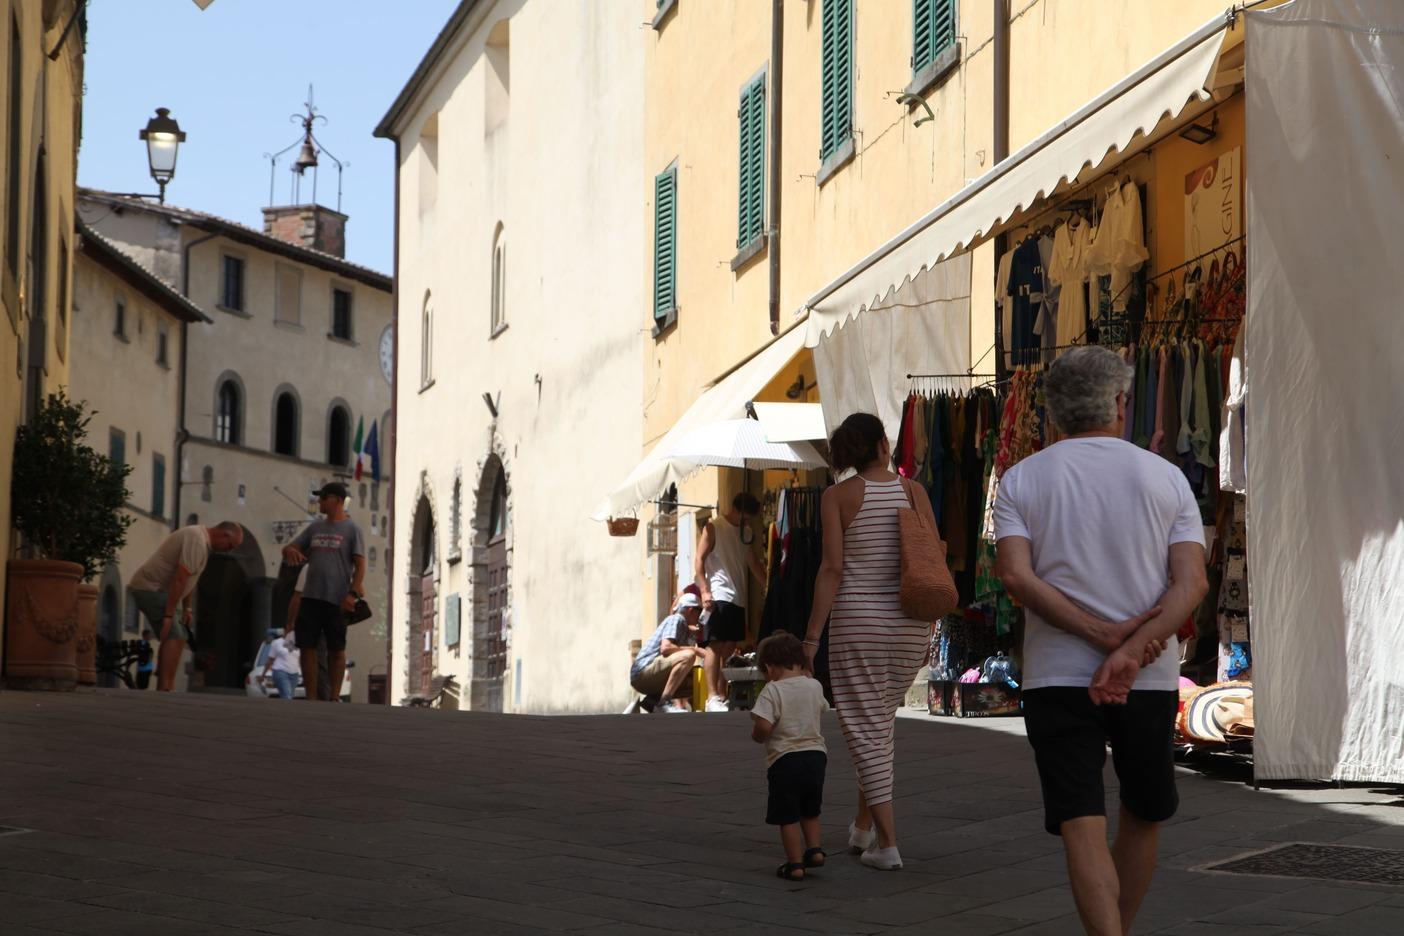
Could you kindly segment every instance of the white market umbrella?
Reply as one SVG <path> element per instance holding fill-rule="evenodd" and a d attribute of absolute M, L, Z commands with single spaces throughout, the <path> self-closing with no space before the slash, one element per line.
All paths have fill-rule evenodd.
<path fill-rule="evenodd" d="M 824 467 L 828 463 L 809 442 L 769 442 L 761 422 L 750 419 L 733 419 L 702 426 L 679 439 L 663 456 L 703 465 L 756 470 L 814 468 Z"/>

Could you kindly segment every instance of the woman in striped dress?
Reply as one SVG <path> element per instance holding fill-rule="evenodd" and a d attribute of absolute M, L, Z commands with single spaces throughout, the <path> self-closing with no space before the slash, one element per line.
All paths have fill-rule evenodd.
<path fill-rule="evenodd" d="M 856 817 L 850 827 L 849 846 L 862 853 L 863 864 L 890 871 L 902 867 L 896 841 L 893 800 L 895 716 L 928 652 L 932 623 L 906 618 L 899 606 L 900 548 L 897 510 L 911 506 L 926 514 L 935 530 L 934 518 L 926 491 L 890 472 L 891 450 L 880 419 L 860 412 L 847 418 L 834 434 L 830 446 L 835 470 L 856 469 L 857 475 L 827 490 L 822 498 L 823 554 L 804 646 L 812 664 L 825 624 L 829 620 L 829 664 L 835 707 L 858 777 L 860 792 Z"/>

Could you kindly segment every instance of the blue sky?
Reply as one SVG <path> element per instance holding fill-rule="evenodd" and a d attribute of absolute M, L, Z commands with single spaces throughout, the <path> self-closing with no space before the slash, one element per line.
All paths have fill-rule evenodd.
<path fill-rule="evenodd" d="M 83 125 L 79 180 L 85 186 L 124 192 L 155 192 L 138 132 L 159 106 L 168 107 L 188 136 L 180 151 L 176 177 L 167 189 L 167 203 L 210 212 L 260 229 L 269 194 L 269 161 L 263 157 L 297 140 L 301 129 L 287 118 L 300 110 L 312 83 L 318 110 L 329 119 L 314 130 L 327 149 L 345 163 L 342 210 L 348 214 L 347 257 L 353 261 L 390 274 L 393 263 L 393 143 L 373 138 L 371 133 L 456 6 L 458 0 L 216 0 L 203 12 L 190 0 L 90 0 Z M 284 205 L 290 198 L 288 167 L 297 154 L 296 148 L 279 159 L 274 201 Z M 336 182 L 333 164 L 324 160 L 317 201 L 335 208 Z M 311 175 L 303 183 L 303 202 L 310 199 Z"/>

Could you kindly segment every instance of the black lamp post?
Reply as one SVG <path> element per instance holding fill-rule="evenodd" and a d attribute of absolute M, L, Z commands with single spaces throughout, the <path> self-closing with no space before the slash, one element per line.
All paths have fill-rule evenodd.
<path fill-rule="evenodd" d="M 169 108 L 158 108 L 155 115 L 138 135 L 147 145 L 150 174 L 160 187 L 159 202 L 163 204 L 165 187 L 175 175 L 179 145 L 185 140 L 186 134 L 180 130 L 177 121 L 169 116 Z"/>

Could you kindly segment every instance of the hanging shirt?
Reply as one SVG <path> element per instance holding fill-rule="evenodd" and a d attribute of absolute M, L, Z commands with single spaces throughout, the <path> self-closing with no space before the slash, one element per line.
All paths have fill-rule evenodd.
<path fill-rule="evenodd" d="M 1041 347 L 1041 343 L 1034 334 L 1033 327 L 1040 309 L 1040 301 L 1044 288 L 1043 265 L 1036 238 L 1028 238 L 1014 250 L 1008 291 L 1012 302 L 1011 332 L 1007 345 L 1012 351 L 1016 363 L 1028 362 L 1037 356 L 1032 353 Z"/>
<path fill-rule="evenodd" d="M 1143 214 L 1138 186 L 1129 180 L 1108 196 L 1095 238 L 1088 254 L 1088 272 L 1092 275 L 1111 277 L 1109 286 L 1112 311 L 1124 312 L 1132 274 L 1150 257 L 1144 243 Z"/>
<path fill-rule="evenodd" d="M 1092 240 L 1092 227 L 1077 216 L 1055 231 L 1049 274 L 1050 280 L 1059 286 L 1055 340 L 1057 346 L 1072 345 L 1082 338 L 1086 330 L 1087 307 L 1086 303 L 1087 253 Z"/>
<path fill-rule="evenodd" d="M 1000 317 L 1004 343 L 1005 365 L 1011 369 L 1014 365 L 1012 350 L 1012 320 L 1013 300 L 1009 287 L 1014 251 L 1008 249 L 1000 258 L 998 263 L 995 286 L 997 313 Z"/>
<path fill-rule="evenodd" d="M 1229 376 L 1223 408 L 1223 428 L 1221 432 L 1219 474 L 1221 490 L 1242 494 L 1246 492 L 1246 458 L 1245 409 L 1247 390 L 1244 374 L 1243 341 L 1241 329 L 1234 342 L 1229 363 Z"/>

